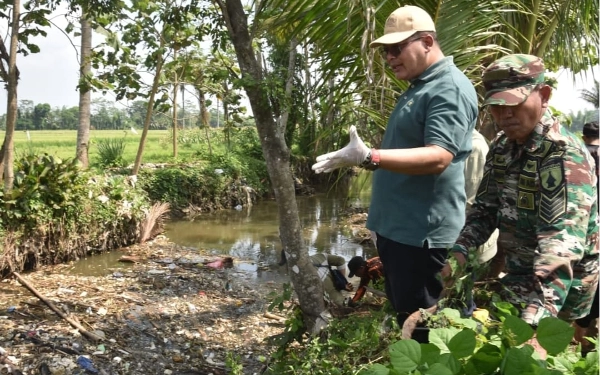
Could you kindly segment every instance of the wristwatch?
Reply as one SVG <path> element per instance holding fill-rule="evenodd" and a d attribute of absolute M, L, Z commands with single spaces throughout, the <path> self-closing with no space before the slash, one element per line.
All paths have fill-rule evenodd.
<path fill-rule="evenodd" d="M 369 153 L 365 159 L 361 164 L 360 166 L 365 169 L 373 171 L 379 168 L 380 160 L 380 154 L 378 150 L 374 148 L 372 149 L 371 149 Z"/>

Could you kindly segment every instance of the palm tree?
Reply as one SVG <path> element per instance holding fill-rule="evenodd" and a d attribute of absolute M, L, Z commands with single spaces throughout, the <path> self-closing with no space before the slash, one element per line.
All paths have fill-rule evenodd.
<path fill-rule="evenodd" d="M 594 0 L 521 0 L 509 0 L 501 2 L 493 0 L 418 0 L 409 3 L 422 7 L 431 14 L 437 26 L 439 42 L 446 55 L 452 55 L 456 63 L 479 88 L 482 68 L 501 55 L 508 53 L 528 53 L 543 56 L 550 69 L 565 65 L 577 73 L 598 60 L 593 47 L 598 45 L 598 3 Z M 406 88 L 387 72 L 382 58 L 368 46 L 369 42 L 379 36 L 388 15 L 399 6 L 398 1 L 350 0 L 319 1 L 315 0 L 273 0 L 267 5 L 277 10 L 277 17 L 269 23 L 269 27 L 278 26 L 284 29 L 292 28 L 290 35 L 297 35 L 301 45 L 309 44 L 314 52 L 312 58 L 318 62 L 318 83 L 315 87 L 316 92 L 332 92 L 328 85 L 335 81 L 331 104 L 338 113 L 336 123 L 332 124 L 322 121 L 321 135 L 339 133 L 340 126 L 345 129 L 349 122 L 358 124 L 363 134 L 370 130 L 377 134 L 382 132 L 367 125 L 372 123 L 381 129 L 399 91 Z M 324 148 L 331 147 L 326 141 Z"/>
<path fill-rule="evenodd" d="M 595 108 L 599 108 L 599 82 L 600 81 L 596 80 L 594 85 L 591 90 L 585 89 L 581 91 L 581 98 L 589 103 L 593 104 Z"/>

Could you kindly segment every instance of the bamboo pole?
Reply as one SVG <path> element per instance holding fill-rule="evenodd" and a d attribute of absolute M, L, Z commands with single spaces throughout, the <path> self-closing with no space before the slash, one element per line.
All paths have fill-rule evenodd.
<path fill-rule="evenodd" d="M 43 302 L 60 317 L 66 321 L 74 327 L 77 328 L 81 335 L 94 342 L 102 341 L 102 338 L 93 333 L 88 331 L 80 324 L 76 321 L 72 319 L 67 316 L 60 310 L 49 300 L 42 295 L 27 281 L 20 276 L 17 272 L 13 272 L 13 275 L 17 278 L 20 283 L 28 289 L 38 298 Z"/>

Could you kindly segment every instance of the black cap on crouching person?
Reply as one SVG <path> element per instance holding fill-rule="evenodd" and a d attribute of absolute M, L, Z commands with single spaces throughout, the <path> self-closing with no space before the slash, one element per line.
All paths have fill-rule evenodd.
<path fill-rule="evenodd" d="M 595 122 L 589 122 L 584 124 L 583 129 L 583 135 L 590 138 L 599 138 L 599 126 L 597 121 L 593 121 Z"/>
<path fill-rule="evenodd" d="M 366 261 L 360 256 L 354 256 L 348 263 L 348 268 L 350 272 L 348 277 L 354 277 L 354 276 L 359 268 L 366 265 Z"/>

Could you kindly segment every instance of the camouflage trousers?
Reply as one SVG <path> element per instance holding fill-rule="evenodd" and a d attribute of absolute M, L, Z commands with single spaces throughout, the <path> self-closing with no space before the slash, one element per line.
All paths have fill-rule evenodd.
<path fill-rule="evenodd" d="M 502 286 L 500 293 L 501 297 L 515 306 L 521 312 L 521 316 L 527 323 L 536 325 L 544 317 L 555 316 L 566 321 L 572 321 L 585 316 L 589 314 L 595 295 L 599 278 L 598 261 L 587 262 L 583 261 L 573 267 L 573 279 L 570 287 L 566 292 L 558 287 L 545 295 L 539 278 L 532 273 L 527 275 L 506 274 L 500 281 Z M 527 306 L 537 306 L 536 312 L 532 313 L 528 311 Z"/>

